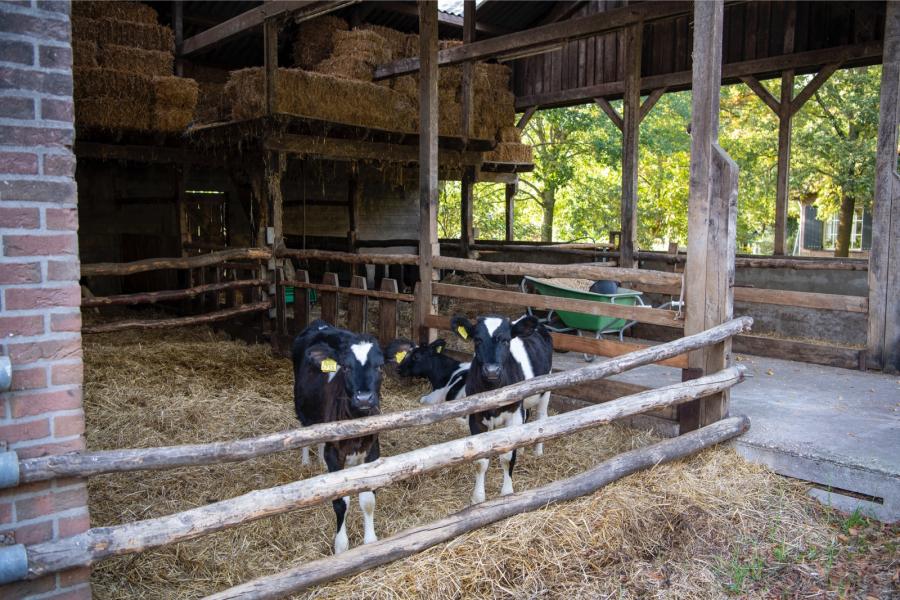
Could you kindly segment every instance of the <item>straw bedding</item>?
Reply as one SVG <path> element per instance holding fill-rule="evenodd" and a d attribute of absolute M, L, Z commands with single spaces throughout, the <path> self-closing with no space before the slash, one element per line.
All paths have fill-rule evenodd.
<path fill-rule="evenodd" d="M 761 553 L 764 562 L 776 546 L 796 555 L 834 543 L 834 534 L 800 485 L 743 462 L 730 449 L 718 448 L 680 462 L 633 475 L 591 496 L 506 520 L 410 558 L 311 590 L 300 598 L 615 598 L 724 598 L 733 579 L 731 567 Z M 171 332 L 119 333 L 85 337 L 85 407 L 89 448 L 102 449 L 233 439 L 294 427 L 290 361 L 270 356 L 268 348 L 229 341 L 202 327 Z M 96 598 L 192 598 L 329 554 L 334 525 L 331 505 L 323 505 L 260 521 L 181 544 L 102 562 L 94 568 L 93 583 Z M 169 514 L 264 487 L 286 483 L 318 473 L 318 467 L 300 467 L 298 450 L 240 463 L 169 471 L 106 475 L 90 479 L 90 508 L 94 527 Z M 470 467 L 464 466 L 408 480 L 378 491 L 376 529 L 382 538 L 412 525 L 429 522 L 467 506 L 472 483 Z M 650 435 L 611 425 L 548 443 L 543 459 L 522 451 L 515 475 L 516 489 L 525 489 L 580 472 L 617 453 L 652 442 Z M 388 456 L 459 436 L 454 424 L 447 423 L 382 435 L 382 454 Z M 386 379 L 382 396 L 385 412 L 415 407 L 426 387 Z M 355 499 L 348 514 L 351 545 L 361 543 L 361 516 Z M 496 460 L 489 471 L 487 490 L 490 497 L 499 491 L 500 475 Z M 771 567 L 764 572 L 767 579 L 797 575 L 791 568 Z M 766 597 L 775 591 L 768 588 L 743 596 Z"/>

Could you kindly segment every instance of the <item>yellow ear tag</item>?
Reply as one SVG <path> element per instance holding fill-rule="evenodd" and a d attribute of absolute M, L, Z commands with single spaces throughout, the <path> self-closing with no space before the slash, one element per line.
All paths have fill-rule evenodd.
<path fill-rule="evenodd" d="M 441 353 L 443 349 L 443 346 L 437 346 L 436 349 L 436 353 Z"/>
<path fill-rule="evenodd" d="M 457 331 L 462 339 L 464 339 L 464 340 L 468 338 L 468 335 L 466 330 L 464 326 L 461 325 L 457 327 Z"/>
<path fill-rule="evenodd" d="M 398 365 L 399 364 L 404 360 L 407 355 L 407 351 L 398 351 L 395 355 L 395 361 Z"/>
<path fill-rule="evenodd" d="M 323 360 L 320 364 L 321 372 L 326 373 L 332 373 L 337 372 L 338 366 L 335 360 L 330 358 L 328 358 Z"/>

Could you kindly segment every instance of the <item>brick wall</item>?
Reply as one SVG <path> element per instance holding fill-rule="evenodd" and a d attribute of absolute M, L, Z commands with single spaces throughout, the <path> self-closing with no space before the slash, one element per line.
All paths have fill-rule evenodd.
<path fill-rule="evenodd" d="M 69 11 L 67 1 L 0 1 L 0 134 L 0 352 L 12 358 L 13 390 L 0 395 L 0 439 L 23 458 L 83 449 L 82 370 L 76 188 L 74 180 L 72 80 Z M 32 544 L 77 534 L 89 527 L 86 486 L 82 480 L 58 480 L 0 491 L 0 543 Z M 90 598 L 89 571 L 85 568 L 0 588 L 1 598 Z"/>

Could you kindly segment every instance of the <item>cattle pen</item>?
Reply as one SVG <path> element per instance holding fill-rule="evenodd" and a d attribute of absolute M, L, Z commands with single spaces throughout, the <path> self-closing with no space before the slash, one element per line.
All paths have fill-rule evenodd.
<path fill-rule="evenodd" d="M 900 368 L 900 184 L 897 171 L 900 100 L 900 2 L 692 1 L 362 1 L 116 2 L 29 0 L 0 3 L 0 59 L 6 78 L 0 105 L 0 597 L 40 600 L 106 598 L 725 597 L 847 593 L 886 598 L 896 593 L 896 541 L 900 499 L 896 374 Z M 628 324 L 617 335 L 554 326 L 551 373 L 430 407 L 419 405 L 426 388 L 386 365 L 380 414 L 299 427 L 291 406 L 291 342 L 317 318 L 356 334 L 422 346 L 444 337 L 452 360 L 469 361 L 474 342 L 455 328 L 454 316 L 519 318 L 526 310 L 550 325 L 559 311 Z M 843 257 L 824 256 L 821 231 L 791 179 L 792 125 L 836 72 L 880 68 L 872 127 L 873 199 L 859 223 L 860 250 Z M 552 209 L 542 205 L 541 241 L 523 239 L 516 225 L 533 212 L 524 186 L 547 175 L 532 131 L 548 115 L 577 110 L 614 128 L 611 155 L 593 149 L 577 160 L 621 163 L 612 212 L 599 210 L 601 191 L 592 183 L 591 238 L 553 242 Z M 772 254 L 744 254 L 737 239 L 748 218 L 742 169 L 720 141 L 721 90 L 736 84 L 778 124 L 771 158 Z M 639 212 L 647 208 L 639 148 L 670 93 L 686 99 L 677 137 L 684 151 L 683 206 L 659 217 L 684 221 L 685 244 L 641 246 Z M 473 435 L 450 431 L 453 419 L 510 406 L 544 391 L 551 394 L 548 418 Z M 356 511 L 349 514 L 350 550 L 332 555 L 330 501 L 376 490 L 378 540 L 363 544 Z M 381 436 L 382 458 L 330 473 L 300 463 L 300 450 L 374 434 Z M 519 449 L 515 493 L 499 495 L 499 472 L 488 469 L 487 501 L 469 503 L 472 463 Z M 611 282 L 643 301 L 627 304 L 529 293 L 528 278 L 581 286 Z M 489 204 L 491 238 L 478 231 L 474 209 Z M 543 457 L 524 451 L 547 441 Z"/>

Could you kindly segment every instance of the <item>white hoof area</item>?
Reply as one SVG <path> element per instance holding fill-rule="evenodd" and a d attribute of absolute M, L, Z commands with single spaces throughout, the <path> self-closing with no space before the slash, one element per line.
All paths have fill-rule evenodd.
<path fill-rule="evenodd" d="M 485 501 L 485 496 L 483 493 L 479 494 L 477 493 L 473 493 L 471 499 L 471 503 L 474 504 L 478 504 Z"/>
<path fill-rule="evenodd" d="M 368 544 L 379 541 L 377 535 L 373 534 L 371 536 L 367 535 L 366 535 L 364 540 L 364 544 Z"/>
<path fill-rule="evenodd" d="M 342 537 L 336 537 L 334 544 L 334 554 L 336 555 L 345 552 L 349 547 L 349 542 L 348 537 L 344 536 Z"/>
<path fill-rule="evenodd" d="M 509 495 L 515 493 L 511 484 L 508 485 L 504 484 L 501 490 L 501 495 L 504 496 Z"/>

